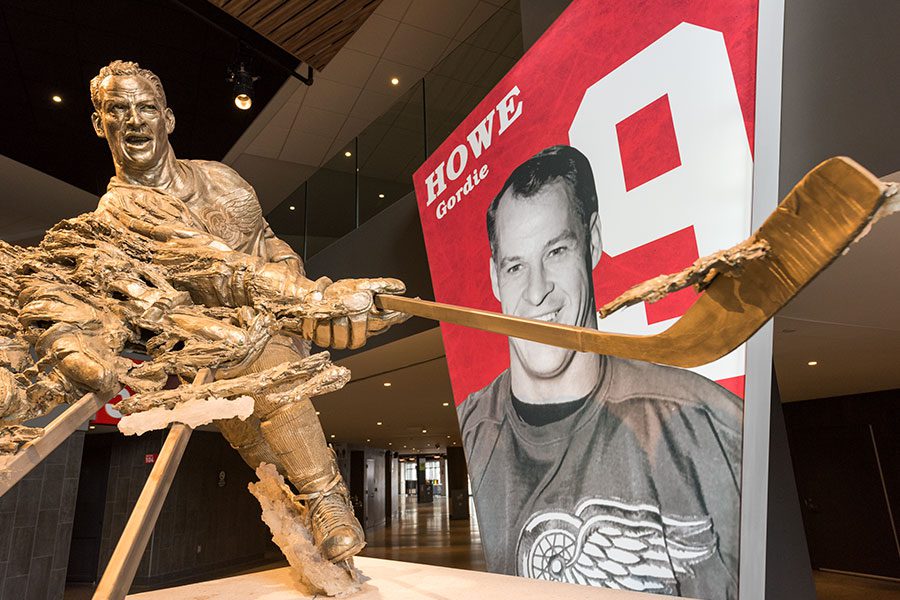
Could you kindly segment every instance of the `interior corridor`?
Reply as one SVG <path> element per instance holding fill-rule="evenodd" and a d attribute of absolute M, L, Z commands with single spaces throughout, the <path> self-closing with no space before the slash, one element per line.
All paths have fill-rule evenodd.
<path fill-rule="evenodd" d="M 435 496 L 433 503 L 417 504 L 416 497 L 402 494 L 393 498 L 399 508 L 399 517 L 395 517 L 388 527 L 367 531 L 367 546 L 360 555 L 364 556 L 480 571 L 486 570 L 474 507 L 470 498 L 470 520 L 449 520 L 448 498 L 444 496 Z"/>

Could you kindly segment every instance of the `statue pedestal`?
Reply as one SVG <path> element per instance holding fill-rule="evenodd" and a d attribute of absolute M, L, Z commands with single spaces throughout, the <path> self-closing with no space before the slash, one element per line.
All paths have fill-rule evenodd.
<path fill-rule="evenodd" d="M 493 600 L 497 598 L 541 598 L 545 600 L 649 600 L 663 596 L 626 592 L 479 572 L 380 559 L 358 557 L 353 561 L 368 579 L 360 592 L 351 596 L 354 600 L 455 600 Z M 312 600 L 314 596 L 295 585 L 288 567 L 276 569 L 161 590 L 129 595 L 128 600 L 241 600 Z"/>

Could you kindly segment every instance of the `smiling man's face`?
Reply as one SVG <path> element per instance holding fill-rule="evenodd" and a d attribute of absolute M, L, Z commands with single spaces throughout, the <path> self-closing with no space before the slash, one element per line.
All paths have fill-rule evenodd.
<path fill-rule="evenodd" d="M 100 95 L 100 109 L 91 116 L 95 130 L 99 136 L 107 139 L 116 166 L 127 174 L 147 171 L 161 164 L 168 150 L 168 135 L 174 128 L 174 117 L 171 110 L 167 108 L 157 94 L 152 84 L 143 77 L 130 75 L 108 76 L 101 84 Z"/>
<path fill-rule="evenodd" d="M 506 314 L 578 326 L 595 326 L 596 322 L 591 272 L 600 255 L 599 227 L 596 212 L 591 216 L 589 228 L 585 226 L 573 211 L 572 189 L 562 179 L 556 179 L 528 198 L 517 198 L 509 188 L 501 198 L 495 215 L 496 247 L 491 262 L 491 277 L 494 293 Z M 565 370 L 574 355 L 574 351 L 517 339 L 510 337 L 511 361 L 517 361 L 531 377 L 552 378 Z"/>

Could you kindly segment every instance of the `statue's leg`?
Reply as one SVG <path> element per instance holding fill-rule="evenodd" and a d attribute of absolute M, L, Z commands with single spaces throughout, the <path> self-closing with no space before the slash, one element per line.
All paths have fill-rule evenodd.
<path fill-rule="evenodd" d="M 215 422 L 220 431 L 233 448 L 237 450 L 248 465 L 254 468 L 264 462 L 275 465 L 281 473 L 285 472 L 278 457 L 263 437 L 260 428 L 261 423 L 257 415 L 252 415 L 245 420 L 235 418 L 224 420 L 219 420 Z"/>
<path fill-rule="evenodd" d="M 309 509 L 313 536 L 324 556 L 333 561 L 343 560 L 357 554 L 365 545 L 363 530 L 354 515 L 348 492 L 338 469 L 333 453 L 328 447 L 314 407 L 308 398 L 298 397 L 288 404 L 276 404 L 267 400 L 270 396 L 288 391 L 288 388 L 268 390 L 254 398 L 256 402 L 255 415 L 245 423 L 220 422 L 219 426 L 226 438 L 254 468 L 264 461 L 275 464 L 283 475 L 292 482 Z M 261 356 L 248 368 L 247 373 L 258 372 L 286 362 L 299 360 L 305 354 L 294 346 L 290 338 L 278 337 L 270 342 Z"/>

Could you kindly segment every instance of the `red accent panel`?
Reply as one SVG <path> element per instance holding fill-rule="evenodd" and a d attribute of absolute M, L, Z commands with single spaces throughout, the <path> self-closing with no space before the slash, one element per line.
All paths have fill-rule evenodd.
<path fill-rule="evenodd" d="M 644 184 L 681 165 L 680 154 L 667 93 L 618 123 L 616 127 L 626 190 L 630 190 Z"/>
<path fill-rule="evenodd" d="M 600 306 L 612 300 L 631 287 L 656 275 L 676 272 L 691 264 L 699 257 L 695 233 L 693 227 L 688 227 L 638 247 L 614 257 L 604 254 L 594 272 L 597 305 Z M 692 289 L 685 289 L 670 295 L 655 303 L 645 303 L 647 318 L 650 324 L 680 316 L 691 306 L 699 295 Z"/>
<path fill-rule="evenodd" d="M 741 375 L 735 377 L 723 379 L 716 382 L 742 399 L 744 399 L 745 389 L 745 376 Z"/>
<path fill-rule="evenodd" d="M 647 315 L 648 323 L 651 324 L 678 317 L 684 314 L 696 300 L 698 296 L 697 292 L 692 288 L 687 288 L 673 293 L 654 303 L 645 303 L 645 308 Z"/>
<path fill-rule="evenodd" d="M 98 410 L 91 422 L 93 424 L 99 424 L 116 425 L 120 419 L 108 413 L 106 409 L 107 405 L 115 405 L 124 399 L 121 392 L 119 394 L 109 400 L 106 405 L 105 405 Z M 123 391 L 125 391 L 130 395 L 134 393 L 126 386 Z"/>

